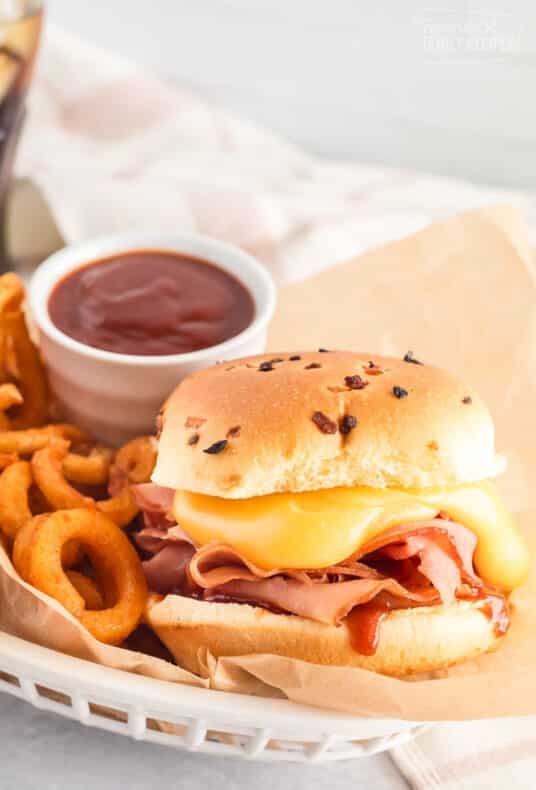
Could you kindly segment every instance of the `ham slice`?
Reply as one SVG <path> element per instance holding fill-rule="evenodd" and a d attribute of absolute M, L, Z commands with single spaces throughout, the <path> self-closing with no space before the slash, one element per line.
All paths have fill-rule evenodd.
<path fill-rule="evenodd" d="M 187 544 L 192 547 L 195 545 L 189 536 L 177 525 L 165 528 L 150 525 L 145 527 L 139 532 L 135 534 L 135 539 L 138 546 L 146 553 L 155 554 L 161 551 L 167 545 L 178 542 Z M 192 553 L 195 553 L 195 548 Z"/>
<path fill-rule="evenodd" d="M 451 546 L 442 541 L 443 550 L 453 556 L 453 549 L 456 553 L 456 560 L 460 562 L 467 576 L 475 578 L 473 568 L 473 557 L 477 542 L 476 535 L 461 524 L 444 518 L 438 518 L 404 524 L 387 530 L 364 545 L 358 555 L 358 559 L 379 549 L 390 544 L 404 542 L 413 535 L 428 535 L 439 542 L 441 533 L 448 538 Z"/>
<path fill-rule="evenodd" d="M 174 493 L 173 489 L 160 486 L 150 483 L 131 486 L 132 491 L 138 507 L 142 510 L 143 514 L 144 525 L 147 530 L 160 530 L 165 537 L 166 532 L 175 522 L 172 512 Z M 190 539 L 183 533 L 186 540 Z M 144 547 L 139 542 L 140 548 Z M 147 551 L 153 551 L 149 547 Z"/>
<path fill-rule="evenodd" d="M 280 569 L 264 570 L 250 562 L 231 547 L 224 544 L 212 543 L 199 548 L 192 560 L 188 570 L 190 578 L 194 584 L 203 589 L 209 589 L 219 587 L 231 581 L 238 580 L 256 582 L 260 580 L 283 574 L 290 576 L 303 584 L 310 585 L 312 581 L 305 571 Z"/>
<path fill-rule="evenodd" d="M 204 599 L 245 602 L 327 623 L 337 623 L 356 607 L 370 602 L 379 596 L 393 608 L 453 603 L 457 594 L 484 587 L 474 572 L 472 560 L 476 544 L 476 536 L 466 528 L 445 518 L 438 518 L 405 524 L 388 530 L 365 544 L 356 556 L 337 565 L 321 569 L 301 570 L 280 568 L 265 570 L 253 564 L 231 546 L 219 543 L 208 544 L 196 549 L 190 539 L 177 525 L 168 526 L 173 491 L 152 485 L 135 487 L 139 504 L 149 505 L 149 522 L 135 538 L 141 549 L 154 556 L 143 563 L 150 589 L 163 594 L 171 592 L 196 596 Z M 381 572 L 386 563 L 390 571 Z"/>
<path fill-rule="evenodd" d="M 162 487 L 153 483 L 146 483 L 130 486 L 139 507 L 144 513 L 159 513 L 170 517 L 170 521 L 173 523 L 173 516 L 171 515 L 175 491 L 171 488 Z"/>
<path fill-rule="evenodd" d="M 135 535 L 136 543 L 143 552 L 154 555 L 150 559 L 142 562 L 150 589 L 161 594 L 165 594 L 186 588 L 203 591 L 219 589 L 222 595 L 226 593 L 228 583 L 240 581 L 257 583 L 262 580 L 280 576 L 293 579 L 304 585 L 332 584 L 352 578 L 374 579 L 379 580 L 384 578 L 379 572 L 363 563 L 354 562 L 346 566 L 335 566 L 318 571 L 278 569 L 264 570 L 250 562 L 231 547 L 224 544 L 212 543 L 195 550 L 193 543 L 183 530 L 176 525 L 166 530 L 158 527 L 147 526 Z M 184 557 L 188 557 L 187 568 L 183 562 Z"/>
<path fill-rule="evenodd" d="M 247 603 L 277 612 L 301 616 L 324 624 L 337 625 L 351 614 L 354 636 L 359 633 L 359 650 L 372 654 L 376 647 L 381 619 L 391 610 L 452 603 L 457 598 L 485 597 L 498 633 L 505 633 L 509 621 L 504 597 L 488 591 L 473 570 L 473 557 L 477 541 L 476 536 L 464 526 L 443 517 L 404 524 L 388 530 L 365 544 L 356 555 L 335 566 L 305 570 L 278 568 L 267 570 L 257 566 L 232 547 L 218 542 L 197 547 L 183 530 L 171 521 L 173 490 L 150 484 L 136 487 L 136 500 L 144 511 L 145 527 L 135 537 L 139 548 L 151 557 L 142 563 L 150 589 L 161 594 L 175 593 L 213 601 Z"/>
<path fill-rule="evenodd" d="M 133 537 L 140 549 L 147 554 L 154 555 L 142 563 L 149 588 L 155 592 L 164 595 L 183 588 L 187 580 L 186 573 L 189 564 L 196 552 L 195 546 L 187 534 L 177 525 L 165 528 L 148 524 L 146 518 L 146 526 Z M 150 520 L 153 514 L 143 514 Z"/>
<path fill-rule="evenodd" d="M 170 542 L 150 559 L 142 563 L 149 588 L 155 592 L 165 595 L 174 590 L 178 590 L 185 585 L 187 568 L 195 552 L 194 547 L 190 544 L 182 542 Z"/>
<path fill-rule="evenodd" d="M 210 543 L 199 548 L 195 554 L 189 567 L 190 577 L 193 583 L 204 589 L 209 589 L 226 583 L 233 580 L 246 580 L 253 581 L 272 577 L 278 575 L 284 575 L 295 579 L 307 584 L 326 582 L 334 576 L 344 578 L 348 577 L 371 578 L 383 578 L 379 572 L 363 563 L 355 561 L 346 566 L 338 565 L 318 570 L 262 569 L 250 562 L 231 546 L 219 543 Z"/>
<path fill-rule="evenodd" d="M 253 581 L 248 581 L 241 579 L 229 582 L 211 590 L 207 598 L 223 596 L 231 600 L 264 605 L 280 611 L 297 615 L 328 624 L 337 624 L 355 607 L 369 602 L 381 593 L 388 593 L 394 600 L 394 609 L 399 601 L 403 607 L 408 605 L 419 606 L 440 603 L 439 597 L 433 588 L 425 592 L 410 592 L 393 579 L 361 579 L 332 583 L 305 584 L 298 579 L 281 576 L 274 576 Z"/>
<path fill-rule="evenodd" d="M 453 602 L 464 581 L 468 581 L 474 586 L 481 586 L 481 582 L 474 574 L 472 560 L 477 540 L 474 534 L 461 525 L 446 519 L 439 518 L 423 522 L 410 523 L 387 531 L 366 544 L 359 553 L 359 558 L 378 551 L 391 559 L 399 561 L 414 558 L 418 560 L 420 573 L 427 578 L 438 592 L 443 603 L 448 604 Z"/>
<path fill-rule="evenodd" d="M 462 581 L 460 567 L 452 556 L 444 550 L 438 537 L 426 535 L 414 535 L 406 537 L 404 544 L 396 544 L 387 546 L 382 549 L 382 553 L 395 560 L 403 560 L 415 557 L 419 558 L 419 570 L 432 584 L 438 592 L 443 603 L 450 604 L 455 600 L 456 591 L 461 587 Z"/>

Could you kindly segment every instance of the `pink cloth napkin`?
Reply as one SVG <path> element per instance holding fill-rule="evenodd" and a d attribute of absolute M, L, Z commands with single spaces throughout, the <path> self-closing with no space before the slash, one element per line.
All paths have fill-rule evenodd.
<path fill-rule="evenodd" d="M 486 203 L 512 201 L 522 208 L 530 225 L 536 229 L 536 201 L 529 197 L 428 176 L 353 163 L 337 163 L 314 158 L 267 131 L 235 117 L 182 90 L 163 83 L 128 62 L 97 49 L 62 30 L 48 26 L 31 97 L 31 113 L 18 158 L 18 174 L 35 180 L 48 201 L 64 238 L 69 242 L 128 227 L 171 230 L 197 230 L 238 244 L 262 258 L 279 281 L 297 280 L 373 246 L 415 231 L 431 220 Z"/>
<path fill-rule="evenodd" d="M 533 790 L 536 786 L 536 717 L 527 717 L 485 721 L 441 724 L 431 728 L 413 741 L 393 750 L 390 755 L 412 788 L 416 790 L 508 790 Z"/>
<path fill-rule="evenodd" d="M 533 195 L 482 188 L 450 180 L 352 163 L 337 163 L 316 159 L 273 135 L 186 92 L 156 80 L 132 64 L 98 50 L 59 29 L 48 26 L 31 97 L 31 113 L 18 158 L 18 174 L 32 179 L 41 189 L 66 240 L 72 242 L 103 233 L 130 228 L 198 231 L 236 243 L 260 257 L 280 282 L 300 279 L 371 247 L 412 232 L 431 221 L 463 209 L 505 200 L 522 208 L 536 242 L 536 201 Z M 486 788 L 536 788 L 536 733 L 534 719 L 436 725 L 416 741 L 393 750 L 392 758 L 415 790 Z"/>

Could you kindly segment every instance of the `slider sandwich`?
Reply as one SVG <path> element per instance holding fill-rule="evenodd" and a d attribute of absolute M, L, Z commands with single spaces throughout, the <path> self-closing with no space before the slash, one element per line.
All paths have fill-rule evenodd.
<path fill-rule="evenodd" d="M 439 669 L 497 648 L 508 629 L 510 618 L 509 593 L 527 580 L 529 561 L 527 547 L 491 481 L 505 465 L 495 451 L 493 421 L 484 403 L 472 389 L 444 371 L 419 361 L 409 352 L 402 360 L 359 352 L 319 351 L 254 357 L 223 363 L 192 375 L 180 384 L 163 408 L 154 484 L 138 487 L 137 497 L 145 513 L 145 527 L 136 535 L 152 597 L 145 618 L 182 667 L 199 672 L 205 647 L 216 657 L 256 653 L 277 654 L 324 665 L 357 666 L 396 677 Z"/>

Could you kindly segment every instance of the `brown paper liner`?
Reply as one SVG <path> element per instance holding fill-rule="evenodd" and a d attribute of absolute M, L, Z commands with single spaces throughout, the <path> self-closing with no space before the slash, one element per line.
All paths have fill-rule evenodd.
<path fill-rule="evenodd" d="M 282 691 L 290 700 L 367 717 L 384 717 L 418 721 L 463 720 L 509 716 L 534 715 L 536 711 L 536 616 L 534 604 L 536 597 L 536 574 L 533 570 L 529 583 L 514 594 L 512 625 L 498 650 L 444 671 L 432 679 L 398 680 L 355 668 L 315 666 L 301 661 L 280 657 L 257 655 L 220 659 L 211 666 L 211 686 L 228 691 L 240 691 L 245 688 L 261 693 L 257 682 L 265 683 L 264 695 L 271 689 Z M 531 543 L 536 553 L 536 535 Z"/>
<path fill-rule="evenodd" d="M 536 268 L 520 216 L 507 206 L 464 214 L 330 269 L 309 280 L 283 288 L 269 337 L 269 347 L 273 352 L 323 347 L 373 351 L 399 356 L 412 349 L 418 358 L 452 370 L 478 389 L 491 408 L 497 424 L 497 446 L 509 459 L 509 469 L 498 484 L 536 551 L 536 401 Z M 203 685 L 222 690 L 275 696 L 367 717 L 389 717 L 422 721 L 536 714 L 536 568 L 526 586 L 515 592 L 512 628 L 497 651 L 457 666 L 433 679 L 406 681 L 380 676 L 357 668 L 321 667 L 277 656 L 255 655 L 215 660 L 208 652 L 204 659 L 207 681 L 159 659 L 97 642 L 60 606 L 20 581 L 4 551 L 0 549 L 0 629 L 47 647 L 113 667 L 169 681 Z"/>

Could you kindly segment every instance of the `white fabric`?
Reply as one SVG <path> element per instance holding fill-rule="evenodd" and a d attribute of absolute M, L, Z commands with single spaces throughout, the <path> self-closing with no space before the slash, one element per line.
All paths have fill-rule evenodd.
<path fill-rule="evenodd" d="M 504 790 L 509 787 L 518 790 L 533 790 L 536 786 L 536 717 L 477 721 L 436 725 L 414 741 L 393 750 L 391 756 L 412 788 L 416 790 Z"/>
<path fill-rule="evenodd" d="M 536 236 L 536 202 L 533 196 L 479 187 L 446 179 L 347 162 L 332 162 L 314 158 L 266 131 L 234 117 L 184 91 L 165 85 L 128 63 L 100 51 L 55 27 L 48 27 L 31 98 L 31 113 L 18 158 L 18 174 L 36 180 L 51 206 L 65 240 L 81 240 L 94 235 L 130 227 L 196 230 L 237 243 L 262 258 L 280 282 L 300 279 L 370 247 L 413 232 L 433 220 L 470 207 L 503 201 L 513 202 L 521 208 Z"/>

